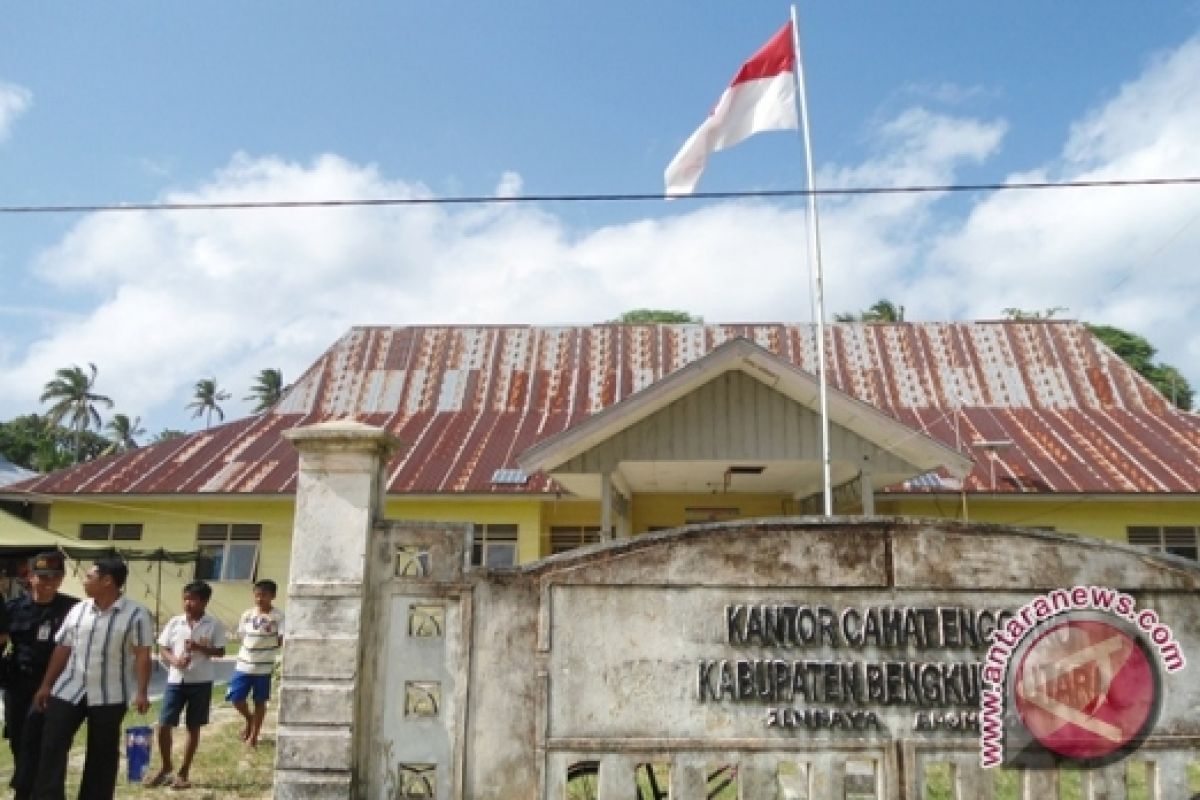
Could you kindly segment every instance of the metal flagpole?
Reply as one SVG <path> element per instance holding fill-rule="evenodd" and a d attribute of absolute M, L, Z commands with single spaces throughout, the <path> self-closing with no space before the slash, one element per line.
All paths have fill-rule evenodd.
<path fill-rule="evenodd" d="M 808 207 L 808 238 L 810 258 L 812 263 L 811 278 L 817 328 L 817 345 L 820 413 L 821 423 L 821 452 L 824 516 L 833 516 L 829 444 L 829 421 L 828 416 L 823 285 L 818 215 L 805 77 L 801 48 L 797 6 L 792 4 L 791 15 L 799 112 L 805 153 Z"/>

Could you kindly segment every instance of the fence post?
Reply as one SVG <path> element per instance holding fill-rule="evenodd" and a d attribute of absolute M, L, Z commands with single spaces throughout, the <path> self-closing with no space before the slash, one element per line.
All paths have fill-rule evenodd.
<path fill-rule="evenodd" d="M 300 452 L 286 615 L 286 642 L 284 651 L 276 761 L 275 798 L 282 800 L 333 796 L 351 798 L 360 797 L 362 765 L 354 746 L 359 704 L 360 636 L 364 597 L 365 561 L 370 533 L 380 512 L 383 495 L 381 471 L 398 441 L 383 430 L 352 421 L 333 421 L 291 430 L 284 433 Z"/>

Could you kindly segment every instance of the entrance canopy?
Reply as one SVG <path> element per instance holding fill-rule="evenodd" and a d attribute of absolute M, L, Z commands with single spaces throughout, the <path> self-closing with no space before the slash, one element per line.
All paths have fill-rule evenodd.
<path fill-rule="evenodd" d="M 106 548 L 93 548 L 79 540 L 60 535 L 32 524 L 6 512 L 0 512 L 0 557 L 11 558 L 31 557 L 39 553 L 49 551 L 61 551 L 74 558 L 100 557 Z"/>
<path fill-rule="evenodd" d="M 719 491 L 778 493 L 801 499 L 821 491 L 821 443 L 818 379 L 743 337 L 724 344 L 666 378 L 525 451 L 517 461 L 525 473 L 545 472 L 578 497 L 603 498 L 608 481 L 621 493 L 703 493 Z M 828 391 L 831 471 L 834 485 L 860 480 L 864 494 L 939 468 L 960 479 L 968 473 L 973 462 L 958 451 L 856 399 L 831 387 Z"/>

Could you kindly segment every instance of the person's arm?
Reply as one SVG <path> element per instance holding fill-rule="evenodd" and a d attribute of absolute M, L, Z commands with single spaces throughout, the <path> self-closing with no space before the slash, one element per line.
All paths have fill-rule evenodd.
<path fill-rule="evenodd" d="M 137 691 L 134 703 L 135 707 L 139 714 L 146 713 L 150 705 L 148 693 L 151 671 L 151 655 L 149 646 L 134 646 L 135 662 L 135 673 L 137 684 Z"/>
<path fill-rule="evenodd" d="M 56 646 L 52 654 L 40 687 L 35 694 L 33 701 L 35 708 L 39 711 L 44 711 L 51 693 L 52 687 L 67 665 L 71 652 L 71 647 L 60 645 Z"/>
<path fill-rule="evenodd" d="M 186 669 L 190 661 L 190 656 L 177 656 L 174 651 L 175 620 L 171 619 L 161 633 L 157 642 L 159 646 L 158 657 L 162 664 L 179 669 Z"/>
<path fill-rule="evenodd" d="M 208 645 L 205 649 L 205 654 L 211 658 L 223 657 L 226 653 L 227 633 L 225 626 L 220 620 L 214 618 L 211 626 L 210 637 L 208 641 Z"/>
<path fill-rule="evenodd" d="M 8 602 L 3 599 L 2 595 L 0 595 L 0 655 L 5 651 L 9 638 L 11 619 L 8 608 Z"/>

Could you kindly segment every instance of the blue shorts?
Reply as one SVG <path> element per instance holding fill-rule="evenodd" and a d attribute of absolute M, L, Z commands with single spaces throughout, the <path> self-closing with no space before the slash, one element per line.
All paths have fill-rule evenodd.
<path fill-rule="evenodd" d="M 229 683 L 225 700 L 232 702 L 245 701 L 252 691 L 255 702 L 264 703 L 270 699 L 271 675 L 249 675 L 235 670 Z"/>
<path fill-rule="evenodd" d="M 209 723 L 212 689 L 212 681 L 202 683 L 187 683 L 167 684 L 164 694 L 159 719 L 160 724 L 169 727 L 179 726 L 181 716 L 186 706 L 186 728 L 193 729 Z"/>

